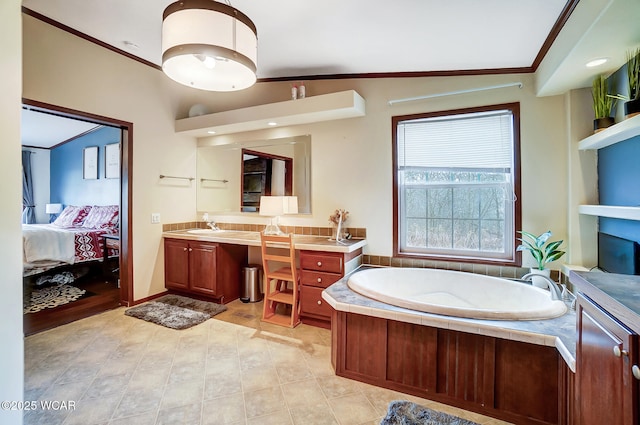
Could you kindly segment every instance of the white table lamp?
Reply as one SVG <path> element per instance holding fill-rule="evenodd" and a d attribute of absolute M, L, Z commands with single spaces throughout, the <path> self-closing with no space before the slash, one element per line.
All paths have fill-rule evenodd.
<path fill-rule="evenodd" d="M 50 204 L 46 204 L 45 208 L 45 212 L 51 216 L 50 218 L 50 222 L 53 222 L 58 214 L 62 212 L 63 208 L 62 204 L 58 203 L 52 203 Z"/>
<path fill-rule="evenodd" d="M 279 216 L 286 214 L 298 214 L 298 204 L 296 196 L 261 196 L 260 201 L 260 206 L 259 215 L 272 217 L 270 224 L 265 227 L 264 234 L 267 235 L 279 235 L 284 234 L 278 226 Z"/>

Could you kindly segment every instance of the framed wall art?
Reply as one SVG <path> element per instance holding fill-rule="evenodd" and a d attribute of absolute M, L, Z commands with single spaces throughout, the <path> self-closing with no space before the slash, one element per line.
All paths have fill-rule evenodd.
<path fill-rule="evenodd" d="M 98 179 L 98 154 L 99 150 L 98 146 L 91 146 L 83 149 L 83 179 Z"/>
<path fill-rule="evenodd" d="M 120 144 L 118 143 L 111 144 L 105 145 L 105 178 L 109 179 L 118 178 L 120 177 Z"/>

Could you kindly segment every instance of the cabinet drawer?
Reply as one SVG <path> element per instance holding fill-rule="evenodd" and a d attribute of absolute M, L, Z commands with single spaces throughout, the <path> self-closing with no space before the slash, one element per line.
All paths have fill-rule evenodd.
<path fill-rule="evenodd" d="M 302 269 L 328 272 L 343 274 L 343 258 L 341 254 L 334 256 L 323 254 L 310 254 L 304 253 L 300 258 L 300 266 Z"/>
<path fill-rule="evenodd" d="M 301 281 L 302 285 L 309 285 L 318 287 L 322 288 L 326 288 L 340 279 L 343 276 L 340 274 L 303 270 L 301 273 Z"/>
<path fill-rule="evenodd" d="M 308 286 L 301 286 L 301 314 L 306 315 L 311 315 L 323 318 L 329 320 L 332 313 L 332 307 L 323 299 L 321 295 L 323 288 Z"/>

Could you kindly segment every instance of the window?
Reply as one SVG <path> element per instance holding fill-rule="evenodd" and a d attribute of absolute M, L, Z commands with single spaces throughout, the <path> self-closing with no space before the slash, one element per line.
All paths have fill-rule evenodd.
<path fill-rule="evenodd" d="M 516 252 L 516 229 L 520 228 L 519 111 L 519 103 L 416 115 L 393 117 L 394 205 L 394 256 L 427 257 L 510 265 L 519 265 L 519 257 Z"/>

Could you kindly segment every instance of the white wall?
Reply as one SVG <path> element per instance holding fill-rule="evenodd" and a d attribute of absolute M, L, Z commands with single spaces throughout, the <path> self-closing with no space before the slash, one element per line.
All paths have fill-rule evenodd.
<path fill-rule="evenodd" d="M 366 100 L 366 116 L 362 117 L 286 128 L 273 129 L 199 139 L 199 145 L 215 144 L 217 139 L 226 138 L 225 142 L 254 140 L 305 134 L 310 134 L 312 141 L 312 216 L 282 217 L 282 225 L 328 226 L 328 215 L 337 208 L 343 208 L 351 212 L 347 227 L 367 227 L 368 245 L 364 252 L 375 255 L 392 256 L 392 174 L 391 151 L 392 116 L 504 103 L 521 102 L 521 137 L 523 229 L 537 234 L 552 229 L 555 238 L 567 240 L 567 149 L 567 123 L 564 96 L 537 98 L 533 91 L 533 75 L 491 75 L 493 76 L 311 81 L 306 84 L 315 93 L 325 93 L 355 88 Z M 525 83 L 523 89 L 517 87 L 450 96 L 389 106 L 389 100 L 503 84 L 518 81 Z M 265 220 L 248 214 L 241 217 L 230 215 L 217 217 L 218 221 L 248 221 L 261 224 Z"/>
<path fill-rule="evenodd" d="M 49 223 L 50 217 L 45 211 L 46 204 L 50 202 L 50 151 L 46 149 L 27 148 L 34 153 L 31 156 L 33 184 L 36 219 L 36 223 Z"/>
<path fill-rule="evenodd" d="M 536 234 L 551 229 L 558 239 L 567 239 L 568 196 L 567 157 L 568 122 L 564 96 L 536 98 L 533 88 L 533 75 L 527 74 L 456 77 L 317 80 L 306 83 L 308 96 L 350 89 L 356 89 L 367 101 L 365 117 L 236 134 L 231 137 L 238 142 L 310 134 L 312 141 L 312 215 L 282 218 L 282 225 L 328 226 L 328 215 L 338 207 L 350 211 L 349 227 L 367 227 L 368 243 L 365 253 L 392 256 L 392 215 L 391 116 L 492 104 L 521 102 L 521 135 L 523 228 Z M 289 98 L 288 82 L 260 83 L 249 89 L 235 93 L 209 93 L 180 86 L 166 78 L 161 72 L 111 52 L 29 17 L 24 16 L 24 97 L 31 99 L 119 119 L 134 123 L 133 177 L 132 181 L 134 298 L 140 299 L 163 291 L 163 256 L 161 240 L 161 226 L 150 224 L 150 213 L 159 212 L 164 223 L 196 220 L 196 182 L 159 180 L 158 175 L 195 176 L 197 142 L 193 138 L 174 134 L 174 119 L 186 116 L 189 107 L 196 103 L 206 104 L 213 112 L 285 100 Z M 388 100 L 496 85 L 522 80 L 524 86 L 465 94 L 389 106 Z M 216 221 L 265 223 L 265 219 L 256 214 L 217 216 Z"/>
<path fill-rule="evenodd" d="M 0 189 L 3 201 L 0 210 L 0 231 L 2 235 L 2 242 L 0 246 L 0 268 L 2 272 L 0 283 L 0 340 L 3 344 L 0 353 L 0 401 L 21 401 L 23 397 L 23 382 L 24 356 L 22 298 L 22 262 L 21 208 L 22 200 L 21 177 L 21 144 L 20 139 L 22 70 L 21 51 L 21 2 L 17 0 L 3 0 L 0 4 L 0 43 L 2 54 L 0 65 L 0 93 L 0 130 L 2 135 L 0 143 L 0 169 L 2 169 L 2 182 Z M 22 423 L 22 411 L 0 409 L 0 424 L 13 425 Z"/>

